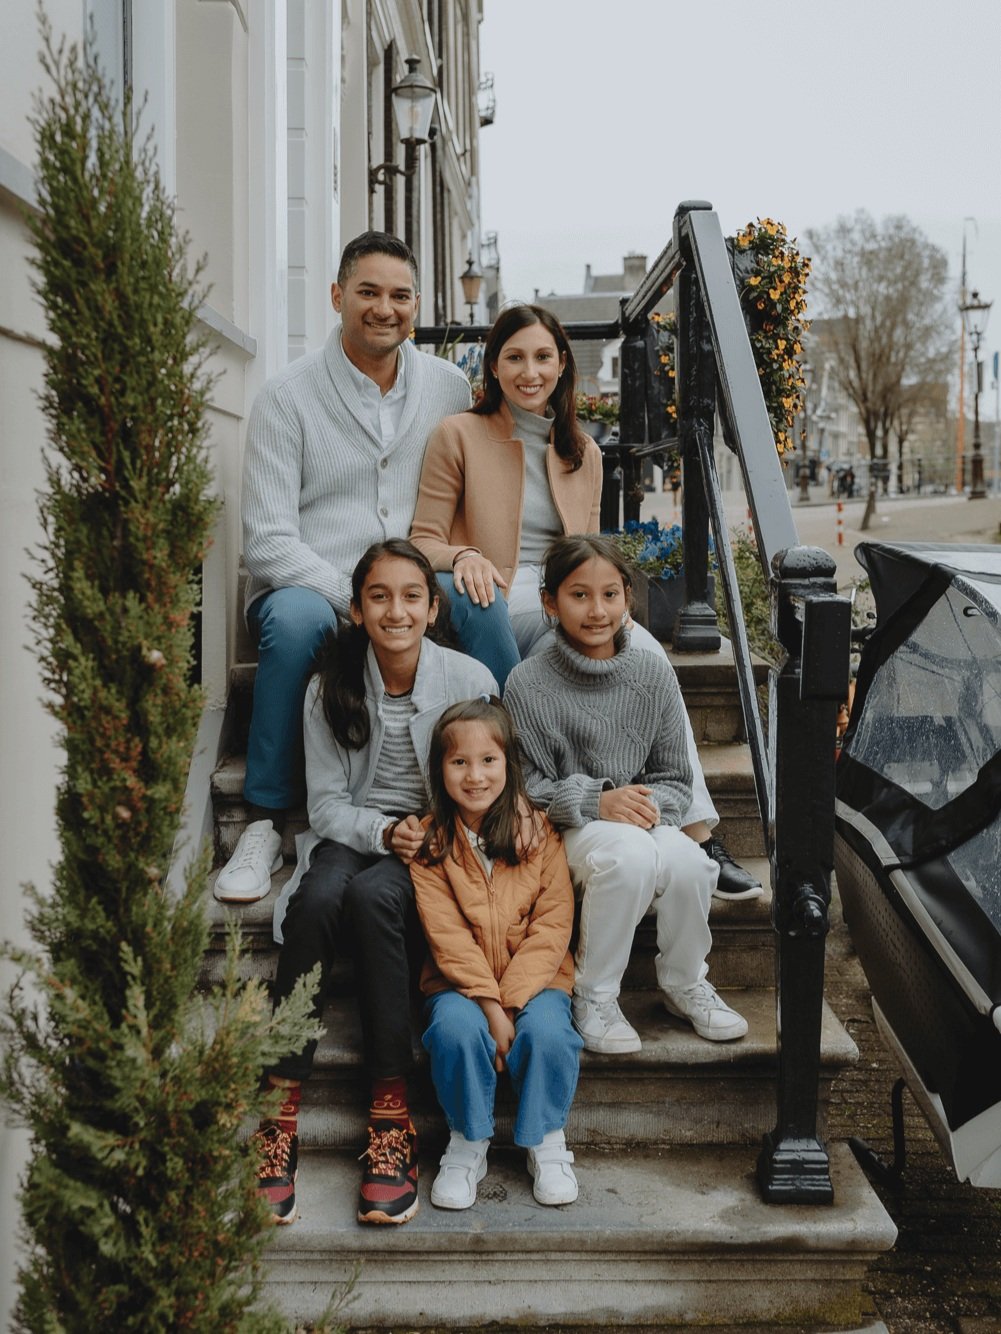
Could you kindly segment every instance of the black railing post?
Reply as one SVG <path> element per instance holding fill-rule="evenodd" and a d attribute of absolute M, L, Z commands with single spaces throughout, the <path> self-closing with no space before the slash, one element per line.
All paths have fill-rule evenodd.
<path fill-rule="evenodd" d="M 624 336 L 620 351 L 619 450 L 622 472 L 623 521 L 639 520 L 643 493 L 641 476 L 642 464 L 630 447 L 646 444 L 646 397 L 647 355 L 645 331 L 647 321 L 645 317 L 640 321 L 624 325 Z"/>
<path fill-rule="evenodd" d="M 721 638 L 715 610 L 708 602 L 708 557 L 709 517 L 700 456 L 703 447 L 711 452 L 715 419 L 716 389 L 716 366 L 709 322 L 693 258 L 690 239 L 685 225 L 688 213 L 697 210 L 711 210 L 711 205 L 701 201 L 687 201 L 678 206 L 674 221 L 675 238 L 684 262 L 676 284 L 678 333 L 676 343 L 679 438 L 684 483 L 683 504 L 683 539 L 687 604 L 678 615 L 672 642 L 675 651 L 703 652 L 720 650 Z"/>
<path fill-rule="evenodd" d="M 620 507 L 622 471 L 618 449 L 614 447 L 602 448 L 602 466 L 603 472 L 599 519 L 600 528 L 603 532 L 617 529 L 620 525 Z"/>
<path fill-rule="evenodd" d="M 758 1178 L 765 1200 L 778 1203 L 827 1203 L 833 1198 L 827 1147 L 818 1136 L 817 1120 L 825 949 L 833 858 L 835 783 L 835 734 L 837 706 L 846 697 L 849 671 L 850 606 L 836 594 L 836 563 L 828 553 L 816 548 L 797 547 L 777 554 L 773 564 L 776 633 L 789 657 L 772 679 L 771 726 L 775 728 L 775 794 L 773 860 L 773 925 L 778 937 L 776 958 L 778 1057 L 777 1126 L 766 1136 L 758 1164 Z"/>

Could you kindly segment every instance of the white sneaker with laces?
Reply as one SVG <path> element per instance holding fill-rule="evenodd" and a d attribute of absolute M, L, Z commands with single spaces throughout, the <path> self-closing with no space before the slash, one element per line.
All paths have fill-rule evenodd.
<path fill-rule="evenodd" d="M 546 1134 L 540 1144 L 529 1148 L 527 1156 L 529 1170 L 533 1178 L 533 1194 L 537 1202 L 543 1205 L 556 1206 L 572 1203 L 577 1199 L 579 1190 L 578 1182 L 571 1166 L 575 1156 L 566 1147 L 564 1131 L 560 1129 Z"/>
<path fill-rule="evenodd" d="M 743 1037 L 748 1031 L 747 1021 L 723 1001 L 711 983 L 704 979 L 691 987 L 678 991 L 663 993 L 663 1003 L 670 1014 L 689 1021 L 699 1036 L 710 1041 L 730 1041 Z"/>
<path fill-rule="evenodd" d="M 487 1173 L 486 1156 L 490 1140 L 469 1141 L 460 1132 L 452 1131 L 449 1142 L 440 1163 L 440 1170 L 432 1186 L 431 1203 L 438 1208 L 460 1210 L 469 1208 L 475 1203 L 478 1183 Z"/>
<path fill-rule="evenodd" d="M 282 838 L 274 829 L 271 820 L 260 820 L 250 824 L 241 836 L 231 857 L 218 876 L 214 888 L 214 895 L 220 901 L 245 903 L 257 901 L 268 894 L 271 884 L 271 875 L 282 866 Z"/>
<path fill-rule="evenodd" d="M 639 1051 L 642 1045 L 638 1034 L 623 1014 L 617 1000 L 596 1001 L 574 994 L 572 998 L 572 1022 L 583 1040 L 585 1049 L 592 1052 L 608 1054 Z"/>

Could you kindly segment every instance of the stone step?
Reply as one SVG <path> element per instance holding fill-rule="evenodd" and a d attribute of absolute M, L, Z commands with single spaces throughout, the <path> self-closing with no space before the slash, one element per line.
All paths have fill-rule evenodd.
<path fill-rule="evenodd" d="M 776 1122 L 777 1049 L 774 993 L 763 989 L 724 990 L 724 999 L 748 1019 L 749 1033 L 736 1043 L 710 1043 L 698 1037 L 688 1025 L 666 1014 L 657 991 L 623 992 L 622 1008 L 644 1041 L 641 1052 L 615 1055 L 581 1054 L 581 1078 L 567 1127 L 575 1143 L 596 1146 L 646 1144 L 755 1144 Z M 303 1084 L 300 1141 L 307 1147 L 360 1147 L 364 1146 L 369 1085 L 364 1067 L 358 1010 L 352 995 L 334 995 L 323 1013 L 326 1030 L 317 1050 L 312 1077 Z M 416 1005 L 413 1021 L 415 1074 L 412 1078 L 410 1104 L 419 1133 L 435 1145 L 444 1142 L 445 1128 L 427 1071 L 427 1059 L 417 1037 L 423 1023 Z M 821 1126 L 833 1078 L 858 1059 L 855 1044 L 832 1012 L 825 1007 L 822 1022 L 820 1088 Z M 513 1105 L 506 1079 L 500 1080 L 497 1099 L 497 1138 L 510 1143 Z"/>
<path fill-rule="evenodd" d="M 697 743 L 720 743 L 745 740 L 746 736 L 731 643 L 724 637 L 719 653 L 676 653 L 666 645 L 667 654 L 677 675 Z M 755 681 L 758 686 L 764 685 L 768 678 L 768 663 L 755 656 L 752 666 Z"/>
<path fill-rule="evenodd" d="M 742 863 L 766 886 L 761 899 L 727 902 L 713 899 L 710 921 L 714 941 L 710 959 L 713 981 L 720 986 L 767 987 L 774 983 L 773 935 L 770 921 L 771 901 L 768 861 L 763 858 L 749 858 Z M 237 922 L 243 935 L 242 975 L 273 979 L 278 947 L 274 944 L 272 932 L 273 904 L 294 869 L 288 862 L 272 878 L 272 889 L 264 899 L 245 905 L 219 903 L 210 893 L 217 871 L 210 878 L 205 904 L 212 932 L 201 976 L 203 986 L 220 979 L 228 923 Z M 627 990 L 655 987 L 654 959 L 656 951 L 654 918 L 651 913 L 637 929 L 631 962 L 622 983 Z M 348 975 L 349 963 L 337 964 L 336 974 Z"/>
<path fill-rule="evenodd" d="M 605 1331 L 624 1326 L 843 1329 L 861 1324 L 864 1308 L 861 1287 L 868 1265 L 894 1244 L 896 1229 L 845 1145 L 832 1145 L 833 1205 L 785 1206 L 762 1204 L 754 1176 L 756 1149 L 701 1147 L 602 1152 L 579 1147 L 571 1140 L 581 1192 L 576 1204 L 550 1209 L 535 1204 L 522 1150 L 493 1148 L 475 1207 L 467 1211 L 439 1211 L 428 1202 L 436 1154 L 422 1159 L 421 1208 L 405 1227 L 361 1228 L 355 1220 L 359 1165 L 351 1154 L 327 1151 L 302 1153 L 297 1188 L 301 1216 L 293 1226 L 276 1227 L 266 1253 L 265 1296 L 295 1322 L 315 1318 L 338 1286 L 359 1266 L 348 1315 L 353 1325 L 400 1331 L 433 1327 L 468 1330 L 500 1320 L 525 1329 L 567 1325 Z"/>
<path fill-rule="evenodd" d="M 678 678 L 697 742 L 721 743 L 746 739 L 731 643 L 724 637 L 719 653 L 676 653 L 665 644 L 665 649 Z M 256 669 L 256 653 L 233 666 L 230 677 L 228 744 L 233 754 L 245 751 Z M 767 682 L 768 664 L 755 656 L 753 663 L 754 679 L 759 686 Z"/>
<path fill-rule="evenodd" d="M 707 784 L 720 816 L 718 832 L 735 858 L 760 857 L 764 854 L 763 833 L 757 807 L 749 749 L 742 742 L 703 744 L 699 752 Z M 211 788 L 215 812 L 215 863 L 222 866 L 229 857 L 247 824 L 247 811 L 243 798 L 245 755 L 226 755 L 212 773 Z M 304 807 L 291 811 L 285 830 L 283 849 L 286 858 L 294 859 L 294 838 L 308 826 Z"/>

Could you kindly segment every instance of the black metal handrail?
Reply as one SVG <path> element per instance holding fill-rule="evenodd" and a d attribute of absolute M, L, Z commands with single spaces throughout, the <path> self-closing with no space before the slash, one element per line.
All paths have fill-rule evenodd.
<path fill-rule="evenodd" d="M 711 526 L 725 601 L 757 798 L 772 870 L 772 920 L 776 935 L 778 1068 L 776 1128 L 766 1136 L 758 1164 L 758 1180 L 767 1201 L 828 1202 L 833 1195 L 827 1150 L 817 1133 L 824 957 L 833 862 L 834 744 L 837 707 L 847 694 L 851 606 L 836 593 L 835 561 L 825 552 L 799 543 L 730 261 L 717 216 L 705 201 L 688 201 L 676 210 L 672 239 L 652 265 L 634 294 L 622 301 L 618 324 L 566 324 L 571 339 L 623 337 L 620 355 L 620 432 L 615 451 L 606 451 L 602 527 L 617 526 L 619 473 L 627 518 L 638 514 L 641 457 L 665 444 L 658 439 L 663 420 L 650 412 L 649 314 L 673 285 L 676 293 L 676 374 L 679 441 L 684 475 L 683 532 L 687 604 L 677 618 L 673 640 L 674 651 L 719 650 L 720 636 L 715 610 L 708 602 L 709 532 Z M 771 590 L 773 631 L 785 652 L 785 661 L 771 672 L 770 734 L 766 749 L 742 607 L 713 449 L 717 403 L 725 441 L 739 458 L 759 556 Z M 485 327 L 418 329 L 418 341 L 439 344 L 486 336 Z"/>

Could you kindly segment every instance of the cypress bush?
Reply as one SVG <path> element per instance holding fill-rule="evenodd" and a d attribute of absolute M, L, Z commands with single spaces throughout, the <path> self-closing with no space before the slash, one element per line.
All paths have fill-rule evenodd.
<path fill-rule="evenodd" d="M 55 806 L 60 849 L 50 896 L 31 893 L 30 951 L 6 950 L 21 969 L 6 1005 L 2 1091 L 11 1111 L 30 1128 L 32 1146 L 21 1198 L 26 1246 L 15 1328 L 30 1331 L 252 1331 L 284 1328 L 278 1316 L 257 1310 L 260 1252 L 270 1224 L 254 1194 L 255 1166 L 238 1131 L 260 1111 L 259 1069 L 315 1035 L 304 987 L 272 1018 L 263 984 L 239 981 L 237 935 L 231 934 L 224 979 L 210 995 L 195 988 L 208 931 L 202 905 L 208 861 L 203 854 L 176 897 L 164 889 L 201 707 L 200 692 L 189 683 L 196 572 L 206 550 L 215 510 L 205 447 L 208 351 L 196 321 L 202 266 L 190 267 L 148 142 L 137 144 L 131 107 L 113 104 L 91 43 L 57 44 L 42 17 L 43 67 L 53 91 L 35 100 L 39 212 L 28 219 L 34 242 L 35 284 L 48 324 L 42 404 L 49 438 L 39 510 L 43 533 L 32 579 L 36 647 L 48 706 L 59 724 L 65 756 Z"/>

